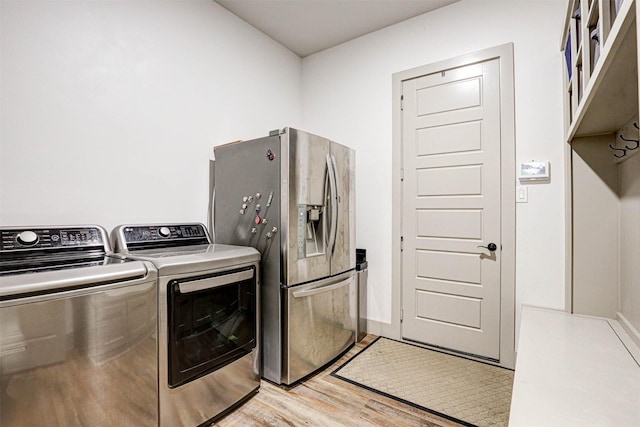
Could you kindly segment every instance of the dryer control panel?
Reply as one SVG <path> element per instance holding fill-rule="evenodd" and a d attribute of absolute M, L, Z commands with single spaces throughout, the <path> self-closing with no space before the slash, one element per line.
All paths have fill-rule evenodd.
<path fill-rule="evenodd" d="M 123 225 L 114 230 L 115 234 L 114 238 L 117 250 L 125 247 L 129 249 L 143 249 L 162 248 L 176 246 L 185 246 L 211 244 L 206 228 L 202 224 L 196 223 L 191 224 L 158 224 L 136 225 Z"/>

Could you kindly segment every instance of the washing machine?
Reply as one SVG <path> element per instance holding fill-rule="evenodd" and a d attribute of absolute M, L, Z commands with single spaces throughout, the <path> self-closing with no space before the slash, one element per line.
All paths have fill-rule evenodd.
<path fill-rule="evenodd" d="M 158 271 L 159 361 L 160 426 L 195 426 L 208 424 L 225 415 L 259 391 L 260 384 L 259 331 L 259 251 L 249 247 L 213 244 L 205 227 L 199 223 L 159 224 L 123 225 L 114 228 L 111 236 L 117 254 L 127 259 L 141 260 L 153 263 Z"/>
<path fill-rule="evenodd" d="M 11 427 L 35 425 L 62 426 L 150 426 L 158 424 L 157 343 L 157 271 L 151 263 L 108 257 L 111 248 L 106 231 L 98 225 L 73 225 L 75 226 L 0 227 L 0 426 Z"/>

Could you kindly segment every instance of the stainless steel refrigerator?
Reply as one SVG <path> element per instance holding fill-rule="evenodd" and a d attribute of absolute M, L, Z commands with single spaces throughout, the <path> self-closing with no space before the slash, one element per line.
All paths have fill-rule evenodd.
<path fill-rule="evenodd" d="M 210 226 L 216 243 L 252 246 L 261 251 L 262 377 L 278 384 L 292 384 L 336 358 L 354 343 L 356 330 L 355 222 L 355 151 L 328 139 L 292 128 L 286 128 L 269 133 L 267 137 L 214 147 L 215 160 L 211 162 Z"/>

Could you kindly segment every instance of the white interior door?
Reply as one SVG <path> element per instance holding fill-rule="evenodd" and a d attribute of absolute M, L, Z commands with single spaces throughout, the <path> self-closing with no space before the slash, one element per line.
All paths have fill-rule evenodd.
<path fill-rule="evenodd" d="M 495 360 L 500 360 L 501 270 L 501 188 L 500 59 L 491 60 L 442 71 L 403 82 L 402 149 L 403 174 L 402 205 L 402 338 Z"/>

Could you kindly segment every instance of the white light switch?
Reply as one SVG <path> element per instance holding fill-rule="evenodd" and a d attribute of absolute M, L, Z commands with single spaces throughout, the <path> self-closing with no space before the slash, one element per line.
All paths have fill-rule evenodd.
<path fill-rule="evenodd" d="M 528 186 L 516 186 L 516 202 L 519 203 L 527 203 L 528 201 Z"/>

